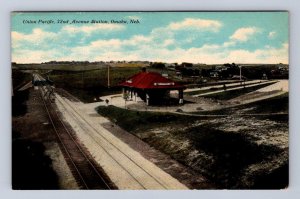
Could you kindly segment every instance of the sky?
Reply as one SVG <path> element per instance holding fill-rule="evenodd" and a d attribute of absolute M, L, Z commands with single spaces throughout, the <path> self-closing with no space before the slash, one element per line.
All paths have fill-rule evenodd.
<path fill-rule="evenodd" d="M 11 34 L 12 62 L 23 63 L 39 63 L 52 61 L 152 61 L 174 63 L 186 62 L 212 64 L 233 63 L 281 63 L 288 64 L 289 56 L 289 19 L 288 12 L 13 12 L 11 16 L 12 20 Z M 102 23 L 92 23 L 93 19 Z M 132 20 L 139 23 L 131 23 Z"/>

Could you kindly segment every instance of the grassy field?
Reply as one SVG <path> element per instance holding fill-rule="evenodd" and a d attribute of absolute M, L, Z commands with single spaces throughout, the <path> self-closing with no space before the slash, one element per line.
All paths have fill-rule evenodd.
<path fill-rule="evenodd" d="M 83 71 L 54 71 L 49 75 L 50 79 L 54 81 L 56 85 L 60 86 L 64 86 L 78 88 L 102 87 L 107 87 L 108 83 L 107 76 L 108 72 L 107 68 L 103 68 L 103 69 Z M 133 67 L 129 68 L 122 67 L 118 68 L 110 68 L 110 86 L 112 87 L 116 86 L 123 81 L 127 79 L 127 78 L 140 71 L 140 68 Z"/>
<path fill-rule="evenodd" d="M 21 64 L 13 65 L 13 68 L 21 70 L 46 70 L 44 71 L 51 70 L 72 71 L 80 71 L 95 70 L 103 68 L 107 67 L 106 66 L 104 63 L 100 63 L 98 64 Z"/>
<path fill-rule="evenodd" d="M 230 115 L 222 119 L 209 119 L 165 113 L 141 112 L 130 110 L 126 110 L 112 106 L 101 106 L 97 108 L 99 114 L 104 116 L 157 149 L 169 155 L 178 161 L 203 175 L 217 186 L 216 188 L 255 188 L 259 189 L 264 188 L 283 188 L 287 186 L 288 180 L 288 162 L 287 151 L 285 142 L 273 144 L 273 135 L 267 134 L 274 131 L 279 131 L 279 135 L 284 139 L 288 139 L 287 128 L 287 120 L 280 120 L 272 123 L 268 118 L 261 118 L 245 117 Z M 260 124 L 253 128 L 252 123 Z M 274 181 L 277 175 L 281 178 Z M 254 164 L 256 170 L 251 169 Z M 275 157 L 277 162 L 273 163 Z M 259 144 L 260 140 L 265 141 Z"/>
<path fill-rule="evenodd" d="M 107 68 L 100 69 L 96 70 L 80 71 L 54 71 L 50 73 L 49 77 L 54 83 L 56 87 L 65 89 L 78 98 L 84 102 L 93 102 L 95 98 L 98 100 L 100 96 L 118 93 L 121 92 L 121 88 L 117 85 L 122 82 L 126 80 L 126 79 L 140 71 L 142 69 L 135 67 L 119 67 L 117 68 L 110 68 L 110 88 L 108 88 L 108 84 L 107 75 L 108 71 Z"/>
<path fill-rule="evenodd" d="M 107 68 L 108 65 L 112 67 L 117 67 L 115 68 L 122 67 L 128 68 L 135 67 L 139 68 L 142 67 L 147 66 L 146 64 L 142 63 L 124 63 L 120 62 L 112 63 L 105 63 L 101 62 L 97 63 L 90 63 L 78 62 L 73 63 L 69 62 L 71 63 L 52 63 L 32 64 L 13 64 L 13 68 L 21 70 L 50 70 L 71 71 L 80 71 L 97 70 Z"/>
<path fill-rule="evenodd" d="M 141 68 L 139 67 L 144 67 L 148 66 L 148 64 L 140 63 L 124 63 L 120 62 L 118 63 L 110 63 L 109 65 L 113 66 L 114 67 L 136 67 Z"/>
<path fill-rule="evenodd" d="M 183 123 L 187 124 L 191 123 L 191 118 L 197 119 L 199 117 L 187 117 L 182 115 L 166 113 L 141 112 L 132 110 L 125 110 L 111 105 L 107 107 L 105 106 L 101 106 L 97 107 L 97 109 L 98 113 L 106 117 L 115 122 L 119 125 L 126 130 L 130 131 L 135 130 L 144 130 L 148 129 L 149 126 L 154 125 L 154 126 L 161 125 L 173 125 L 177 123 Z"/>

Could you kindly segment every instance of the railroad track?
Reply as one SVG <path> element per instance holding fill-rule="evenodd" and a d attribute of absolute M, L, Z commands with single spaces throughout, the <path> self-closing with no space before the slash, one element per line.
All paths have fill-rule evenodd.
<path fill-rule="evenodd" d="M 89 154 L 86 154 L 79 142 L 73 134 L 69 127 L 64 124 L 60 117 L 51 103 L 49 99 L 48 100 L 44 99 L 43 92 L 40 92 L 47 115 L 48 114 L 50 122 L 59 141 L 59 144 L 66 160 L 78 184 L 81 189 L 117 189 L 117 187 L 110 181 L 108 177 L 93 159 Z M 44 87 L 43 89 L 44 93 L 47 88 Z M 39 77 L 35 77 L 39 79 Z"/>
<path fill-rule="evenodd" d="M 76 109 L 66 101 L 63 101 L 74 111 L 72 112 L 73 118 L 79 118 L 77 119 L 76 119 L 80 125 L 80 127 L 84 129 L 87 134 L 92 137 L 92 139 L 96 140 L 91 134 L 87 133 L 92 129 L 96 131 L 97 131 L 94 126 L 90 125 L 86 119 L 80 115 Z M 158 184 L 165 189 L 167 189 L 168 188 L 157 179 L 153 176 L 146 170 L 144 169 L 127 155 L 127 154 L 122 151 L 116 146 L 112 143 L 106 138 L 100 134 L 99 134 L 102 138 L 114 147 L 118 152 L 124 156 L 125 156 L 134 163 L 136 167 L 137 167 L 148 175 L 152 177 Z M 105 149 L 105 148 L 101 146 L 101 143 L 98 143 L 99 145 L 115 162 L 117 164 L 129 175 L 144 189 L 148 189 L 147 188 L 144 184 L 140 182 L 141 181 L 134 176 L 133 174 L 132 176 L 132 171 L 129 170 L 117 161 L 114 156 L 110 154 L 110 152 Z M 58 101 L 64 106 L 65 106 L 59 99 Z"/>
<path fill-rule="evenodd" d="M 164 178 L 153 173 L 149 167 L 144 167 L 143 163 L 142 163 L 133 156 L 126 153 L 122 147 L 112 141 L 110 137 L 106 137 L 105 133 L 102 133 L 98 128 L 93 125 L 80 113 L 78 109 L 74 107 L 75 106 L 68 101 L 58 96 L 57 95 L 56 100 L 73 119 L 76 123 L 85 133 L 85 135 L 90 137 L 93 141 L 97 143 L 99 150 L 106 154 L 116 167 L 121 169 L 128 177 L 130 177 L 132 182 L 137 184 L 138 188 L 134 189 L 173 189 L 169 182 L 168 184 Z M 178 188 L 176 189 L 185 189 L 186 187 L 182 185 L 177 184 Z"/>
<path fill-rule="evenodd" d="M 74 96 L 72 95 L 68 92 L 61 88 L 56 88 L 56 93 L 60 95 L 61 96 L 65 97 L 70 100 L 74 102 L 80 102 L 80 100 Z"/>
<path fill-rule="evenodd" d="M 117 139 L 108 132 L 101 128 L 101 126 L 97 126 L 98 122 L 95 120 L 89 120 L 82 114 L 78 108 L 73 107 L 77 105 L 72 104 L 67 100 L 58 95 L 54 94 L 56 104 L 62 110 L 64 115 L 68 115 L 69 120 L 71 120 L 70 127 L 76 128 L 76 137 L 82 139 L 83 143 L 87 144 L 85 147 L 89 148 L 90 146 L 98 148 L 93 154 L 95 158 L 91 159 L 97 159 L 97 163 L 103 167 L 114 183 L 123 189 L 188 189 L 187 187 L 149 161 L 145 159 L 140 154 L 133 150 L 125 144 Z M 54 109 L 48 110 L 50 117 Z M 59 125 L 64 125 L 63 121 L 58 121 L 63 124 L 57 124 Z M 82 177 L 78 176 L 77 178 L 82 181 Z M 64 142 L 60 136 L 58 131 L 58 137 Z M 66 154 L 67 157 L 73 154 Z M 57 119 L 61 117 L 53 117 Z M 70 138 L 66 138 L 66 140 L 70 140 Z M 70 150 L 73 150 L 71 146 Z"/>

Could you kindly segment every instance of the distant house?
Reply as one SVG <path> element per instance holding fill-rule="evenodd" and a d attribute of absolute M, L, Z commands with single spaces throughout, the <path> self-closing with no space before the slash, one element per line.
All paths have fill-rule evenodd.
<path fill-rule="evenodd" d="M 128 96 L 130 99 L 134 100 L 138 96 L 149 105 L 170 104 L 174 103 L 174 98 L 170 98 L 170 90 L 178 90 L 178 98 L 175 103 L 183 104 L 183 91 L 185 87 L 165 77 L 158 73 L 154 72 L 147 72 L 144 70 L 141 72 L 136 74 L 120 84 L 123 88 L 124 96 Z"/>

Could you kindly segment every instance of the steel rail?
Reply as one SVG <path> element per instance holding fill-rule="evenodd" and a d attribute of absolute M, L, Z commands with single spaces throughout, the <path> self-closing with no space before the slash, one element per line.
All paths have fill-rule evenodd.
<path fill-rule="evenodd" d="M 147 171 L 139 165 L 130 157 L 125 153 L 123 152 L 116 146 L 104 136 L 98 133 L 98 135 L 99 135 L 109 143 L 122 154 L 128 158 L 130 160 L 138 167 L 146 173 L 151 177 L 159 184 L 163 187 L 167 189 L 167 187 L 160 182 L 157 178 L 152 175 Z M 81 115 L 76 109 L 65 100 L 64 102 L 72 109 L 73 109 L 76 114 L 95 131 L 98 132 L 98 130 L 94 127 L 83 117 Z M 110 155 L 108 151 L 101 146 L 116 162 L 118 162 L 115 158 Z M 135 177 L 131 175 L 129 171 L 125 170 L 135 179 L 136 179 Z M 94 137 L 89 134 L 89 136 L 93 138 Z M 147 188 L 142 185 L 145 189 Z M 63 104 L 62 102 L 59 103 Z M 97 141 L 96 142 L 100 145 Z M 125 169 L 123 166 L 122 167 Z M 140 185 L 140 182 L 139 183 Z"/>
<path fill-rule="evenodd" d="M 42 95 L 42 92 L 40 92 L 41 97 L 45 108 L 48 115 L 51 123 L 56 134 L 68 158 L 75 169 L 80 179 L 83 184 L 84 188 L 89 189 L 91 188 L 88 185 L 88 184 L 81 173 L 80 170 L 76 164 L 62 139 L 60 134 L 59 134 L 58 130 L 55 125 L 48 107 L 47 106 L 46 101 Z M 109 189 L 113 188 L 109 185 L 108 184 L 98 171 L 97 169 L 92 162 L 91 162 L 82 149 L 71 134 L 67 127 L 66 127 L 64 123 L 56 112 L 55 111 L 57 118 L 64 128 L 64 130 L 68 133 L 65 135 L 67 135 L 71 138 L 72 142 L 80 152 L 81 154 L 89 165 L 90 166 L 91 166 L 98 177 L 108 190 Z M 36 78 L 40 80 L 40 79 L 36 74 Z M 51 108 L 53 108 L 51 105 L 50 103 Z M 44 88 L 42 89 L 47 89 L 45 88 Z"/>

